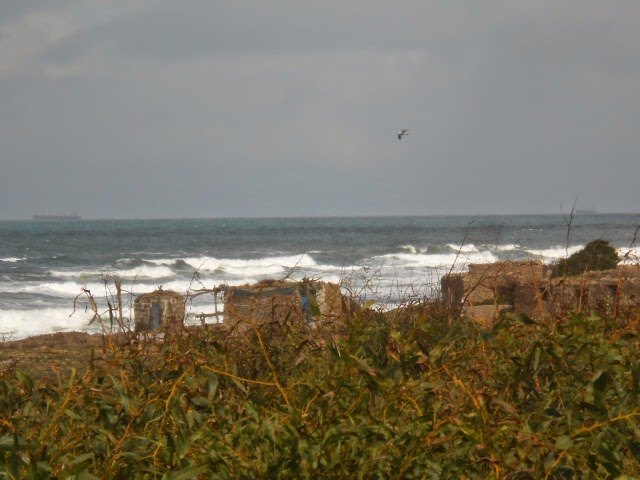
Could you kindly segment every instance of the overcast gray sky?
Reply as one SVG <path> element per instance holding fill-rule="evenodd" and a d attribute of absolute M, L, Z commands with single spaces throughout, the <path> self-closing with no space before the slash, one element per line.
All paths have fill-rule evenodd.
<path fill-rule="evenodd" d="M 161 0 L 2 0 L 0 15 L 0 219 L 30 218 L 33 213 L 77 211 L 86 218 L 553 213 L 570 210 L 572 205 L 612 212 L 640 212 L 640 3 L 636 0 L 490 0 L 478 2 L 451 0 L 361 1 Z M 409 127 L 411 134 L 399 141 L 396 132 Z"/>

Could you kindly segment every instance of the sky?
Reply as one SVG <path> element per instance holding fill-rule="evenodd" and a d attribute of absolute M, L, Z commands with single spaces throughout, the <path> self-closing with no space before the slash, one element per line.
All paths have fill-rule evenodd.
<path fill-rule="evenodd" d="M 478 2 L 455 0 L 326 0 L 322 1 L 204 0 L 1 0 L 0 23 L 0 219 L 29 219 L 35 213 L 77 212 L 85 218 L 160 218 L 567 213 L 573 206 L 607 212 L 640 212 L 640 2 L 634 0 L 489 0 Z M 398 141 L 397 131 L 407 128 L 411 134 Z"/>

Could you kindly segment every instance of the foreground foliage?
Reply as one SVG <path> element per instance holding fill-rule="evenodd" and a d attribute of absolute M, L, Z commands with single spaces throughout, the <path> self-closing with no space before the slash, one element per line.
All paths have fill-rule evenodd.
<path fill-rule="evenodd" d="M 310 331 L 303 325 L 287 322 L 251 328 L 240 336 L 208 326 L 161 345 L 132 345 L 114 350 L 108 360 L 91 361 L 87 369 L 53 385 L 37 385 L 19 370 L 0 375 L 0 478 L 153 479 L 223 478 L 630 478 L 640 476 L 640 343 L 634 322 L 574 315 L 543 326 L 522 315 L 507 317 L 487 331 L 464 319 L 452 320 L 432 307 L 405 309 L 384 315 L 366 311 L 329 331 Z"/>

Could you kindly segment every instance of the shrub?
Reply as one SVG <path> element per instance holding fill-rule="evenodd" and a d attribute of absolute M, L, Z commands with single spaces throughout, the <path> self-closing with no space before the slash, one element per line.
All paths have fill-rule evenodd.
<path fill-rule="evenodd" d="M 92 359 L 84 375 L 74 374 L 55 385 L 39 385 L 18 371 L 0 374 L 0 478 L 148 479 L 261 478 L 478 478 L 496 479 L 569 478 L 640 478 L 640 405 L 640 342 L 636 327 L 619 320 L 577 315 L 566 316 L 553 325 L 542 325 L 523 315 L 506 317 L 486 332 L 467 319 L 450 320 L 441 312 L 417 308 L 398 310 L 386 315 L 373 312 L 345 320 L 338 332 L 323 336 L 295 325 L 267 325 L 232 340 L 225 330 L 206 327 L 188 332 L 172 344 L 122 347 L 103 360 Z"/>
<path fill-rule="evenodd" d="M 569 276 L 575 276 L 580 275 L 588 271 L 592 271 L 614 269 L 620 260 L 616 250 L 612 247 L 608 241 L 599 239 L 591 242 L 583 249 L 566 258 L 559 261 L 554 265 L 552 272 L 552 277 Z"/>

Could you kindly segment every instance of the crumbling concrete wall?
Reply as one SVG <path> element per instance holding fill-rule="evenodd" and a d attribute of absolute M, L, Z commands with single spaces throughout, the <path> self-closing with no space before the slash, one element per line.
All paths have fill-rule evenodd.
<path fill-rule="evenodd" d="M 538 293 L 538 287 L 545 279 L 542 261 L 522 261 L 520 262 L 498 262 L 490 264 L 470 264 L 469 272 L 465 282 L 469 287 L 466 301 L 473 304 L 480 304 L 493 303 L 497 299 L 499 304 L 504 304 L 513 306 L 518 305 L 530 308 L 536 304 L 535 300 Z"/>
<path fill-rule="evenodd" d="M 442 277 L 441 282 L 441 296 L 444 303 L 451 308 L 455 308 L 462 307 L 466 298 L 465 274 L 456 273 L 454 274 L 449 274 Z"/>
<path fill-rule="evenodd" d="M 342 315 L 343 306 L 344 302 L 340 287 L 338 284 L 327 282 L 318 282 L 314 293 L 316 302 L 318 306 L 320 315 L 319 321 L 324 323 L 339 319 Z"/>
<path fill-rule="evenodd" d="M 224 323 L 228 325 L 234 325 L 240 322 L 250 322 L 259 325 L 274 321 L 281 322 L 288 321 L 296 323 L 303 322 L 310 326 L 316 325 L 330 321 L 339 317 L 342 311 L 342 296 L 339 285 L 326 282 L 310 281 L 299 282 L 276 280 L 265 280 L 256 284 L 229 288 L 225 290 L 224 301 Z"/>
<path fill-rule="evenodd" d="M 521 312 L 533 317 L 539 317 L 547 315 L 559 315 L 567 311 L 594 311 L 600 314 L 615 316 L 628 313 L 639 308 L 640 296 L 640 265 L 619 266 L 616 270 L 589 272 L 577 277 L 570 277 L 551 279 L 549 275 L 550 270 L 537 260 L 524 262 L 500 262 L 489 264 L 471 264 L 467 273 L 446 275 L 441 281 L 442 299 L 448 306 L 461 309 L 462 313 L 484 322 L 490 322 L 506 311 Z"/>
<path fill-rule="evenodd" d="M 185 300 L 183 296 L 175 291 L 158 289 L 152 292 L 144 293 L 138 296 L 134 302 L 135 332 L 154 331 L 161 331 L 165 333 L 174 332 L 183 328 L 184 323 L 185 313 Z"/>
<path fill-rule="evenodd" d="M 551 280 L 545 296 L 545 305 L 548 313 L 558 315 L 569 310 L 593 312 L 601 315 L 626 317 L 640 309 L 640 265 L 620 265 L 616 269 L 601 271 L 592 271 L 576 277 L 558 278 Z"/>
<path fill-rule="evenodd" d="M 467 273 L 445 275 L 441 281 L 441 289 L 444 302 L 451 307 L 457 307 L 467 311 L 471 308 L 476 308 L 477 312 L 483 311 L 482 317 L 486 317 L 489 312 L 516 308 L 529 311 L 537 309 L 540 288 L 544 286 L 547 277 L 541 261 L 523 261 L 521 262 L 499 262 L 488 264 L 471 264 Z"/>

